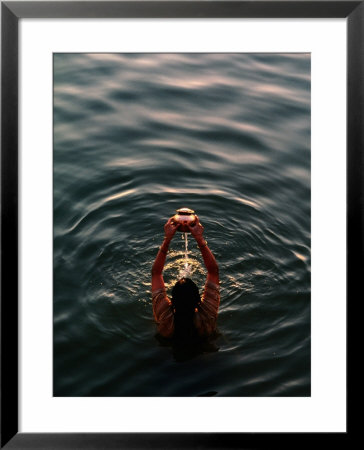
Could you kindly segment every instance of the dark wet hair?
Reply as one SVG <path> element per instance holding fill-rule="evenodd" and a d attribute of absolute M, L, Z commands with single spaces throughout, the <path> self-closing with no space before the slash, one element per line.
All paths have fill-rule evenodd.
<path fill-rule="evenodd" d="M 193 318 L 195 310 L 198 306 L 201 300 L 198 288 L 192 280 L 188 278 L 181 278 L 174 286 L 172 290 L 172 299 L 171 299 L 174 312 L 175 332 L 175 337 L 191 337 L 195 336 L 197 332 L 195 329 L 193 322 Z"/>

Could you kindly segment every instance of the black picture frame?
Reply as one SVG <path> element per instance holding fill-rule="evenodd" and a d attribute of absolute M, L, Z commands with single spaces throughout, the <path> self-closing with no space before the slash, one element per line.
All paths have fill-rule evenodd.
<path fill-rule="evenodd" d="M 364 1 L 139 1 L 73 1 L 37 2 L 7 1 L 1 2 L 1 203 L 1 419 L 1 448 L 18 449 L 88 449 L 105 448 L 132 449 L 153 448 L 157 449 L 208 448 L 254 448 L 284 443 L 291 446 L 307 444 L 312 437 L 311 433 L 293 434 L 268 433 L 167 433 L 135 433 L 18 433 L 18 260 L 18 104 L 18 55 L 19 51 L 18 24 L 21 18 L 248 18 L 346 18 L 347 22 L 347 197 L 347 311 L 349 316 L 350 299 L 357 297 L 357 284 L 363 272 L 363 203 L 364 185 L 363 181 L 364 107 Z M 339 445 L 346 445 L 352 431 L 350 422 L 351 412 L 348 402 L 347 433 L 332 433 Z M 326 441 L 328 436 L 324 433 L 315 433 L 315 443 Z M 350 381 L 350 367 L 348 358 L 347 374 Z M 350 348 L 350 335 L 348 334 L 348 352 Z"/>

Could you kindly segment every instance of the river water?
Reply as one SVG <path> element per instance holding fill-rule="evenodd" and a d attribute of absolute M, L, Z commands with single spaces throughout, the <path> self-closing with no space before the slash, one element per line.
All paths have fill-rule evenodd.
<path fill-rule="evenodd" d="M 310 370 L 310 54 L 54 54 L 54 396 L 310 396 Z M 178 358 L 172 348 L 158 341 L 152 314 L 150 275 L 153 262 L 164 235 L 163 224 L 180 206 L 196 210 L 205 229 L 205 237 L 219 264 L 221 283 L 221 302 L 218 319 L 218 334 L 211 347 L 190 357 Z M 185 266 L 185 242 L 178 231 L 171 244 L 164 275 L 168 292 Z M 188 236 L 188 261 L 191 277 L 202 291 L 206 275 L 200 253 L 193 238 Z"/>

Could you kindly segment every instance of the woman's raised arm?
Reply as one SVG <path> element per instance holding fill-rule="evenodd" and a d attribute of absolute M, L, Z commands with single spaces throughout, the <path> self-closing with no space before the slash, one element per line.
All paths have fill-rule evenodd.
<path fill-rule="evenodd" d="M 210 281 L 218 285 L 219 283 L 219 271 L 217 263 L 214 256 L 208 246 L 206 241 L 203 236 L 204 228 L 200 222 L 198 217 L 196 215 L 196 221 L 194 226 L 188 225 L 191 233 L 196 240 L 201 252 L 204 262 L 206 268 L 208 273 L 207 276 L 207 281 Z"/>
<path fill-rule="evenodd" d="M 166 258 L 168 251 L 169 245 L 179 225 L 174 222 L 171 217 L 167 222 L 164 227 L 165 235 L 164 241 L 160 247 L 152 268 L 152 291 L 157 291 L 155 290 L 164 288 L 164 280 L 162 275 Z"/>

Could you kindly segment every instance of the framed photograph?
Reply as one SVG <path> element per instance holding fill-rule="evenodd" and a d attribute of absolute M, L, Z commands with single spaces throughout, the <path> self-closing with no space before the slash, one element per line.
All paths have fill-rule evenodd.
<path fill-rule="evenodd" d="M 290 443 L 335 433 L 335 439 L 348 439 L 347 304 L 362 270 L 362 210 L 363 76 L 363 2 L 188 1 L 78 2 L 2 2 L 2 173 L 1 446 L 8 448 L 232 448 L 262 445 L 283 439 Z"/>

